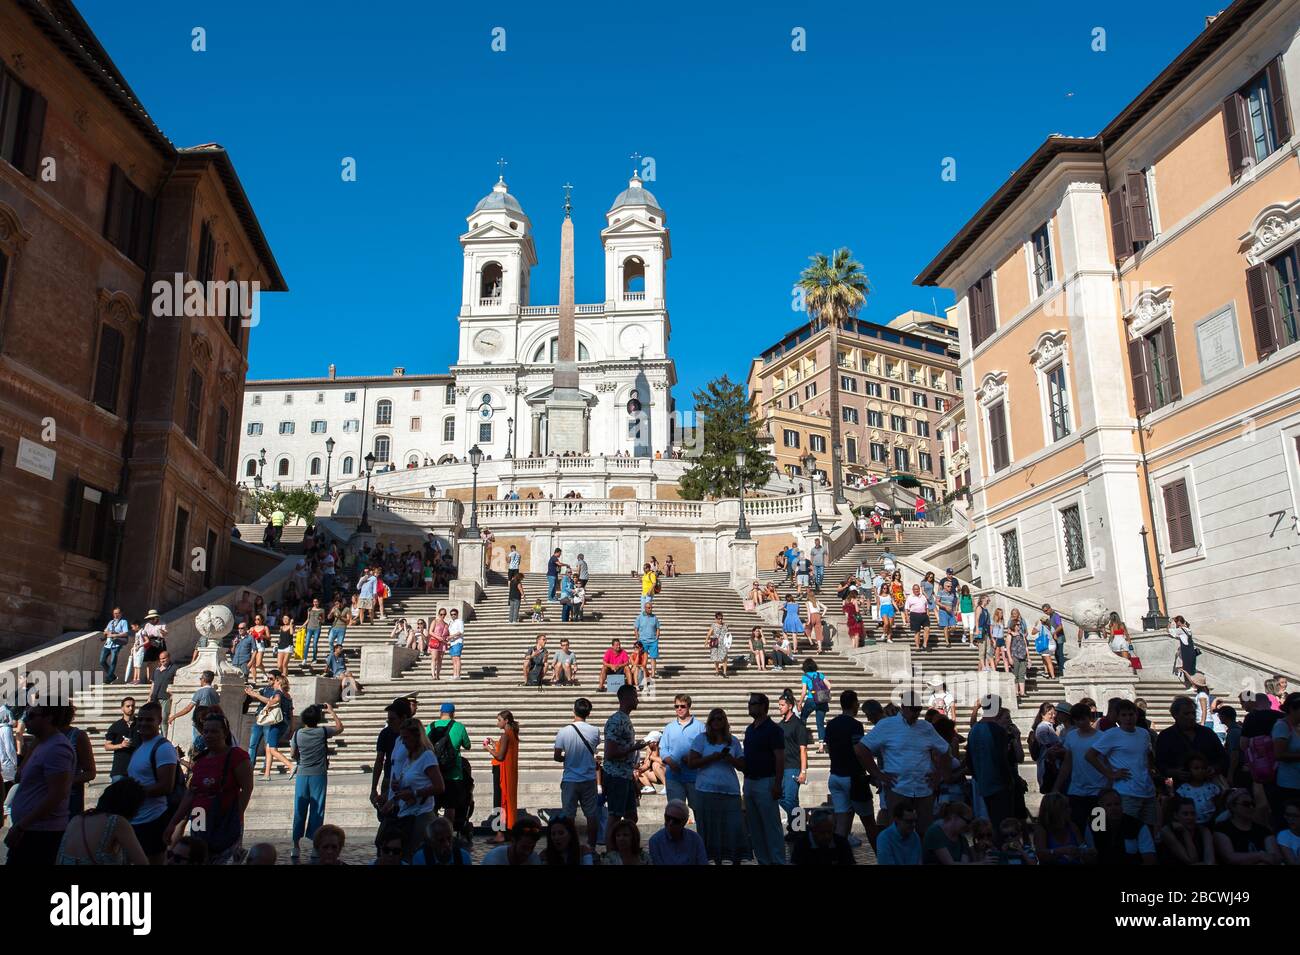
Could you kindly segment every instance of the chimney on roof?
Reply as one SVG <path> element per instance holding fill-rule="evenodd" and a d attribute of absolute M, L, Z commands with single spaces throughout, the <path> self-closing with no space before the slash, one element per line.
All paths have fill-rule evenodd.
<path fill-rule="evenodd" d="M 392 373 L 394 377 L 400 377 L 405 375 L 405 367 L 394 367 Z"/>
<path fill-rule="evenodd" d="M 328 367 L 328 376 L 330 380 L 334 380 L 336 377 L 336 366 L 334 363 L 330 363 Z"/>

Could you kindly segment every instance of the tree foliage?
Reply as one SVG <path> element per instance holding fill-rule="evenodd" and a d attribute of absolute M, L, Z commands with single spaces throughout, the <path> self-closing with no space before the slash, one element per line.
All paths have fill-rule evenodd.
<path fill-rule="evenodd" d="M 773 459 L 759 437 L 757 422 L 751 418 L 749 400 L 742 385 L 731 381 L 725 374 L 693 393 L 698 426 L 703 429 L 702 447 L 691 468 L 682 475 L 679 492 L 686 499 L 701 500 L 707 497 L 732 497 L 739 493 L 741 473 L 736 463 L 736 451 L 744 449 L 746 456 L 743 478 L 748 489 L 765 485 L 772 471 Z"/>
<path fill-rule="evenodd" d="M 253 492 L 253 503 L 257 512 L 264 521 L 278 508 L 286 514 L 286 523 L 292 523 L 299 519 L 309 525 L 314 523 L 316 512 L 320 499 L 318 495 L 304 488 L 298 488 L 289 490 L 262 490 Z"/>

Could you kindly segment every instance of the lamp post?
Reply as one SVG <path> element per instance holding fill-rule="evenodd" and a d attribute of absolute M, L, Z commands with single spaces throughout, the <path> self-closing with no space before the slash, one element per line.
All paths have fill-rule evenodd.
<path fill-rule="evenodd" d="M 363 534 L 367 534 L 373 532 L 368 521 L 368 510 L 370 487 L 370 477 L 375 461 L 375 455 L 371 452 L 365 456 L 364 462 L 366 466 L 365 471 L 366 478 L 365 491 L 362 520 L 358 527 L 358 533 Z"/>
<path fill-rule="evenodd" d="M 844 493 L 843 482 L 842 459 L 842 449 L 837 445 L 832 449 L 834 480 L 833 479 L 834 491 L 834 499 L 836 504 L 843 504 L 847 503 L 847 498 Z"/>
<path fill-rule="evenodd" d="M 263 486 L 263 471 L 266 461 L 266 449 L 262 448 L 259 452 L 257 482 L 258 486 Z"/>
<path fill-rule="evenodd" d="M 514 422 L 513 417 L 507 417 L 508 436 L 506 458 L 513 458 L 514 454 L 514 444 L 513 440 Z"/>
<path fill-rule="evenodd" d="M 816 509 L 815 494 L 815 470 L 816 460 L 810 451 L 799 460 L 807 472 L 809 480 L 809 491 L 811 518 L 808 530 L 809 534 L 822 534 L 822 528 L 819 522 Z"/>
<path fill-rule="evenodd" d="M 745 482 L 744 469 L 746 462 L 746 452 L 742 449 L 738 449 L 735 453 L 735 458 L 738 470 L 739 482 L 739 516 L 738 525 L 735 535 L 736 540 L 749 540 L 751 536 L 746 522 L 744 500 L 744 486 Z"/>
<path fill-rule="evenodd" d="M 436 492 L 436 485 L 430 485 L 428 489 L 430 499 L 435 498 Z"/>
<path fill-rule="evenodd" d="M 111 513 L 114 529 L 113 554 L 106 583 L 102 619 L 108 619 L 116 603 L 116 593 L 119 574 L 120 557 L 128 508 L 127 500 L 123 497 L 119 497 L 112 502 Z"/>
<path fill-rule="evenodd" d="M 1144 525 L 1139 532 L 1142 539 L 1142 549 L 1144 557 L 1148 589 L 1148 613 L 1141 619 L 1145 631 L 1164 629 L 1168 624 L 1168 617 L 1161 613 L 1159 602 L 1155 588 L 1150 555 L 1147 545 L 1147 530 Z"/>
<path fill-rule="evenodd" d="M 468 454 L 472 468 L 472 490 L 471 519 L 470 524 L 466 531 L 466 537 L 477 537 L 479 533 L 477 521 L 477 471 L 483 459 L 483 453 L 479 446 L 476 444 L 471 447 Z"/>
<path fill-rule="evenodd" d="M 325 446 L 327 453 L 327 467 L 325 487 L 325 497 L 328 499 L 331 493 L 330 482 L 332 455 L 335 445 L 335 440 L 331 437 L 326 440 Z"/>

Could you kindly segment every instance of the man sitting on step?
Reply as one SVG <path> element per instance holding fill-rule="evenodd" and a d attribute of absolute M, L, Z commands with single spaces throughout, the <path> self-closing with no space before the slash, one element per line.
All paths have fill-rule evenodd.
<path fill-rule="evenodd" d="M 623 683 L 631 684 L 630 659 L 627 653 L 622 648 L 620 639 L 614 638 L 609 649 L 604 652 L 599 682 L 599 690 L 603 693 L 606 689 L 607 677 L 611 675 L 621 676 Z"/>
<path fill-rule="evenodd" d="M 522 666 L 523 686 L 532 685 L 541 686 L 543 682 L 547 663 L 546 635 L 537 635 L 534 647 L 525 652 Z"/>

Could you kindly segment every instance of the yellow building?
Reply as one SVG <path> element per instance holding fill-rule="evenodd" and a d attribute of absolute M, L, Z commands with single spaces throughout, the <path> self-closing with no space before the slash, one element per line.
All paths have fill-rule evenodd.
<path fill-rule="evenodd" d="M 1025 588 L 1066 606 L 1079 596 L 1101 594 L 1132 622 L 1149 606 L 1141 529 L 1155 529 L 1146 539 L 1165 610 L 1197 623 L 1252 611 L 1251 625 L 1300 632 L 1300 562 L 1295 558 L 1300 497 L 1300 146 L 1294 124 L 1300 98 L 1300 0 L 1236 0 L 1095 137 L 1050 136 L 939 253 L 915 281 L 956 290 L 970 446 L 974 572 L 985 584 Z"/>
<path fill-rule="evenodd" d="M 911 474 L 920 481 L 919 492 L 929 500 L 940 500 L 944 494 L 945 464 L 936 421 L 960 399 L 960 382 L 956 375 L 957 343 L 955 325 L 946 319 L 911 310 L 885 325 L 852 318 L 842 327 L 839 338 L 838 384 L 840 390 L 842 458 L 846 484 L 872 476 Z M 780 474 L 804 475 L 803 457 L 811 452 L 816 460 L 813 471 L 828 481 L 831 468 L 829 404 L 830 373 L 829 330 L 802 324 L 752 361 L 747 384 L 754 411 L 772 440 L 771 448 Z"/>

